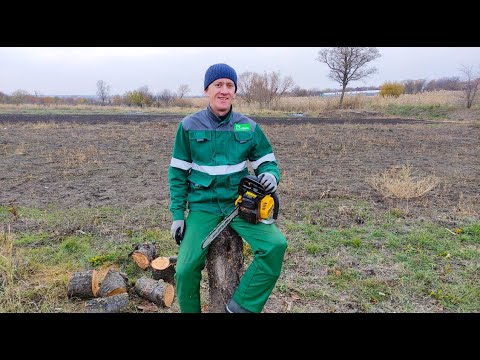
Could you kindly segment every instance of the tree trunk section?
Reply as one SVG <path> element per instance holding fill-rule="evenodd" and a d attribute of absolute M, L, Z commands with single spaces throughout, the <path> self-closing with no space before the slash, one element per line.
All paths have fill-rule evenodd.
<path fill-rule="evenodd" d="M 175 271 L 175 266 L 177 258 L 175 255 L 170 257 L 159 257 L 153 260 L 150 265 L 152 269 L 152 278 L 155 280 L 159 280 L 161 279 L 171 284 L 175 284 L 175 277 L 174 279 Z"/>
<path fill-rule="evenodd" d="M 165 307 L 171 307 L 174 299 L 174 286 L 165 282 L 164 280 L 156 280 L 143 276 L 137 280 L 135 284 L 135 289 L 138 295 L 158 305 Z"/>
<path fill-rule="evenodd" d="M 104 298 L 97 298 L 89 300 L 85 303 L 85 313 L 116 313 L 124 311 L 128 306 L 129 302 L 128 293 L 123 293 L 115 295 Z"/>
<path fill-rule="evenodd" d="M 99 297 L 107 297 L 127 292 L 127 285 L 128 279 L 125 274 L 122 274 L 118 271 L 113 269 L 109 269 L 106 275 L 101 284 L 98 294 Z"/>
<path fill-rule="evenodd" d="M 146 243 L 148 244 L 143 244 L 137 245 L 132 253 L 132 256 L 134 260 L 140 268 L 144 270 L 150 266 L 150 262 L 154 259 L 156 255 L 156 251 L 155 244 L 150 244 Z"/>
<path fill-rule="evenodd" d="M 232 296 L 237 287 L 243 272 L 244 257 L 243 252 L 243 240 L 234 230 L 227 226 L 212 243 L 208 249 L 206 266 L 208 275 L 209 289 L 209 294 L 210 300 L 208 310 L 211 313 L 225 313 L 225 305 Z"/>
<path fill-rule="evenodd" d="M 90 299 L 96 297 L 99 289 L 98 280 L 98 275 L 95 269 L 90 270 L 75 272 L 70 279 L 67 290 L 67 297 L 70 298 L 74 297 L 84 299 Z"/>

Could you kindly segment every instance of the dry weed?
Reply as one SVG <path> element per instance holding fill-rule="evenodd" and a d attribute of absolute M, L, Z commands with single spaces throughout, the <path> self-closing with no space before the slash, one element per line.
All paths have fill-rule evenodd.
<path fill-rule="evenodd" d="M 35 123 L 32 125 L 32 129 L 37 130 L 50 129 L 54 128 L 58 128 L 58 126 L 60 126 L 52 121 L 48 122 L 39 122 Z"/>
<path fill-rule="evenodd" d="M 367 182 L 371 186 L 386 198 L 390 198 L 409 199 L 422 197 L 436 187 L 439 183 L 439 179 L 434 176 L 429 176 L 417 180 L 412 177 L 412 168 L 408 163 L 407 165 L 397 166 L 391 168 L 379 174 L 367 178 Z"/>
<path fill-rule="evenodd" d="M 480 203 L 480 195 L 476 195 L 472 197 L 465 197 L 463 193 L 460 193 L 460 195 L 458 203 L 456 207 L 456 211 L 461 214 L 464 215 L 474 217 L 478 216 L 480 214 L 476 211 L 476 207 L 478 210 L 478 206 Z"/>
<path fill-rule="evenodd" d="M 100 164 L 99 155 L 99 151 L 93 144 L 85 148 L 69 149 L 63 149 L 58 153 L 63 157 L 65 166 L 68 167 L 73 167 L 81 165 L 87 163 L 92 162 L 96 164 Z"/>

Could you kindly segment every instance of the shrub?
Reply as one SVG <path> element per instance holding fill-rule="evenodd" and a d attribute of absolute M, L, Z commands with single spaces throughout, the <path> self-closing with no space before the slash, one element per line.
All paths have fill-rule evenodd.
<path fill-rule="evenodd" d="M 394 97 L 398 97 L 403 94 L 405 93 L 405 86 L 400 83 L 396 82 L 386 82 L 380 86 L 380 95 L 383 97 L 390 96 Z"/>

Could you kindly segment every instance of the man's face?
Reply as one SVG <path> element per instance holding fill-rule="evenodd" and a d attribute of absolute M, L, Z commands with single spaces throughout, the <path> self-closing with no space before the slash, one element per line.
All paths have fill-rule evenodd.
<path fill-rule="evenodd" d="M 225 115 L 230 109 L 232 103 L 235 97 L 235 86 L 234 82 L 230 79 L 225 78 L 221 78 L 216 80 L 209 85 L 205 92 L 209 99 L 210 106 L 212 110 L 216 115 L 221 116 Z"/>

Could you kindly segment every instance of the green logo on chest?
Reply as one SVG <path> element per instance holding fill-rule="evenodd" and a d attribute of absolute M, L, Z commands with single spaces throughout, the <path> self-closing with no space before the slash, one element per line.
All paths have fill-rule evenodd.
<path fill-rule="evenodd" d="M 241 124 L 238 123 L 234 124 L 234 131 L 251 131 L 251 125 L 247 123 L 248 124 Z"/>

